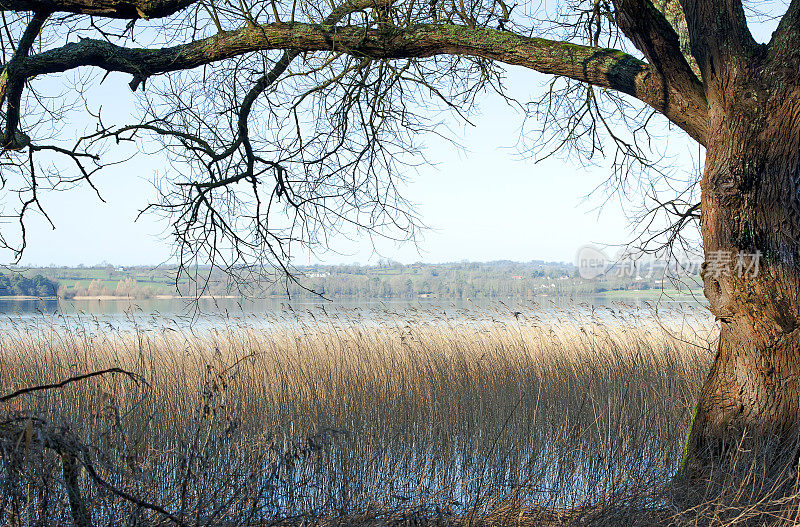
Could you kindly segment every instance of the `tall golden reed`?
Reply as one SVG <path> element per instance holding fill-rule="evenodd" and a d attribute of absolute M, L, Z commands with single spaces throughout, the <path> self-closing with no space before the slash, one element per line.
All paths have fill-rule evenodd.
<path fill-rule="evenodd" d="M 140 317 L 116 325 L 91 319 L 10 319 L 0 337 L 0 393 L 114 366 L 136 373 L 147 382 L 114 376 L 72 384 L 45 394 L 16 399 L 2 411 L 33 415 L 68 429 L 89 446 L 106 478 L 118 487 L 200 524 L 257 523 L 284 517 L 324 517 L 379 511 L 414 510 L 425 514 L 460 515 L 511 506 L 517 509 L 571 507 L 624 496 L 645 495 L 668 480 L 676 468 L 694 399 L 710 364 L 715 328 L 702 310 L 661 313 L 621 305 L 597 309 L 577 305 L 566 309 L 528 304 L 515 315 L 502 304 L 486 310 L 309 310 L 190 322 Z M 42 454 L 41 467 L 29 472 L 26 518 L 32 522 L 44 515 L 68 519 L 68 508 L 55 481 L 57 462 Z M 95 518 L 158 517 L 86 483 Z"/>

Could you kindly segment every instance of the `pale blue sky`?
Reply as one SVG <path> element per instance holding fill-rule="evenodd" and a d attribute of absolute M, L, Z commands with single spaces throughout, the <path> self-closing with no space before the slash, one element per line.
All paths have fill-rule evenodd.
<path fill-rule="evenodd" d="M 476 127 L 458 126 L 455 136 L 466 149 L 463 153 L 444 143 L 428 140 L 428 157 L 438 165 L 424 168 L 411 180 L 404 194 L 417 205 L 422 220 L 430 227 L 417 247 L 411 245 L 379 244 L 377 254 L 366 240 L 356 242 L 342 238 L 331 242 L 336 252 L 327 252 L 316 257 L 298 256 L 295 263 L 373 263 L 382 256 L 408 263 L 416 261 L 435 262 L 466 260 L 482 261 L 505 259 L 523 261 L 535 259 L 572 261 L 577 249 L 587 243 L 618 244 L 632 237 L 623 207 L 617 200 L 608 203 L 599 214 L 596 208 L 605 201 L 602 194 L 584 198 L 610 174 L 607 166 L 587 167 L 556 157 L 537 164 L 514 149 L 522 116 L 503 104 L 498 97 L 487 97 L 482 104 L 482 114 L 472 119 Z M 33 265 L 60 265 L 95 264 L 104 260 L 118 265 L 156 264 L 170 259 L 170 242 L 163 223 L 150 215 L 133 222 L 139 210 L 155 195 L 150 181 L 165 165 L 161 158 L 140 155 L 130 162 L 107 170 L 95 181 L 107 202 L 102 204 L 90 190 L 83 189 L 47 198 L 45 204 L 58 229 L 53 232 L 43 220 L 31 223 L 28 248 L 21 263 Z M 691 170 L 697 156 L 697 149 L 676 130 L 669 135 L 674 164 L 681 170 Z M 133 100 L 125 77 L 112 75 L 102 84 L 103 97 L 119 108 L 129 107 Z M 528 71 L 513 70 L 509 87 L 519 96 L 538 94 L 546 77 Z M 772 27 L 766 26 L 757 29 L 757 38 L 767 40 Z"/>
<path fill-rule="evenodd" d="M 416 248 L 413 244 L 378 243 L 378 254 L 367 240 L 355 242 L 342 237 L 331 242 L 334 249 L 315 258 L 299 256 L 295 263 L 371 263 L 383 256 L 407 263 L 416 261 L 437 262 L 467 259 L 479 261 L 505 259 L 525 261 L 535 259 L 571 261 L 577 248 L 586 243 L 618 243 L 628 238 L 627 223 L 618 203 L 612 202 L 600 213 L 595 209 L 604 201 L 602 193 L 586 201 L 585 197 L 608 176 L 607 167 L 585 167 L 554 157 L 540 163 L 520 156 L 516 146 L 522 116 L 495 97 L 485 99 L 480 115 L 471 120 L 476 126 L 458 125 L 454 135 L 464 147 L 463 152 L 444 142 L 429 138 L 427 155 L 437 166 L 423 168 L 409 182 L 404 194 L 415 203 L 423 222 L 430 227 Z M 170 245 L 164 223 L 149 215 L 133 222 L 139 210 L 156 195 L 150 182 L 155 170 L 163 170 L 164 161 L 155 156 L 140 155 L 126 164 L 106 170 L 94 181 L 107 203 L 102 203 L 86 188 L 51 196 L 44 202 L 57 228 L 54 232 L 44 221 L 35 220 L 29 236 L 29 246 L 21 262 L 34 265 L 95 264 L 104 260 L 117 264 L 157 264 L 170 258 Z M 537 93 L 546 77 L 520 70 L 513 77 L 513 88 Z"/>

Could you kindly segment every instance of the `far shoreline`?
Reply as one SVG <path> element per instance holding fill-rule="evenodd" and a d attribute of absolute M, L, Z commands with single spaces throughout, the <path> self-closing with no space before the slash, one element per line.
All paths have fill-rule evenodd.
<path fill-rule="evenodd" d="M 56 296 L 46 296 L 42 297 L 36 296 L 14 295 L 7 295 L 5 296 L 0 296 L 0 301 L 7 300 L 50 300 L 69 301 L 73 300 L 84 301 L 130 301 L 153 300 L 165 300 L 182 299 L 186 300 L 205 299 L 244 299 L 245 297 L 234 295 L 203 295 L 199 297 L 191 296 L 169 295 L 155 295 L 148 297 L 135 297 L 107 295 L 87 296 L 76 296 L 67 298 Z"/>
<path fill-rule="evenodd" d="M 437 300 L 444 301 L 477 300 L 495 301 L 524 300 L 539 300 L 559 298 L 569 298 L 577 300 L 592 298 L 601 298 L 613 300 L 650 300 L 657 301 L 666 297 L 677 297 L 681 299 L 691 300 L 703 295 L 702 290 L 693 290 L 685 291 L 650 289 L 648 290 L 611 290 L 589 294 L 552 295 L 548 294 L 536 295 L 532 298 L 516 297 L 475 298 L 461 299 L 446 297 L 406 298 L 342 298 L 328 299 L 334 302 L 339 301 L 353 302 L 374 300 L 393 301 Z M 199 296 L 163 295 L 143 297 L 105 295 L 64 297 L 54 296 L 41 297 L 37 296 L 15 295 L 0 296 L 0 301 L 33 301 L 37 300 L 48 301 L 107 301 L 111 302 L 130 301 L 175 300 L 247 300 L 251 298 L 240 295 L 203 295 Z M 288 301 L 294 300 L 281 296 L 269 296 L 258 299 L 270 299 Z M 299 297 L 295 300 L 309 300 L 305 297 Z"/>

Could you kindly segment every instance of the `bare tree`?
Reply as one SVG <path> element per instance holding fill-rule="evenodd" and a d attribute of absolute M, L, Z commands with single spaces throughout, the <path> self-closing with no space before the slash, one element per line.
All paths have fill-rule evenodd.
<path fill-rule="evenodd" d="M 554 131 L 552 146 L 572 146 L 588 157 L 611 147 L 621 164 L 614 184 L 638 188 L 629 168 L 652 169 L 646 160 L 646 124 L 658 113 L 706 149 L 700 204 L 691 179 L 669 197 L 657 197 L 655 210 L 675 219 L 664 232 L 668 240 L 688 223 L 702 221 L 705 293 L 722 328 L 717 357 L 701 395 L 690 441 L 691 458 L 699 467 L 725 450 L 731 438 L 768 436 L 793 442 L 800 426 L 800 209 L 798 188 L 800 1 L 792 0 L 769 44 L 758 45 L 750 34 L 741 0 L 571 0 L 552 13 L 497 0 L 348 0 L 342 3 L 198 0 L 3 0 L 2 5 L 2 181 L 8 203 L 5 215 L 19 220 L 19 231 L 3 230 L 2 244 L 23 251 L 26 219 L 33 210 L 46 215 L 40 200 L 41 193 L 91 183 L 98 168 L 119 160 L 117 145 L 133 141 L 142 148 L 156 140 L 176 164 L 161 183 L 160 200 L 151 207 L 170 217 L 182 268 L 207 261 L 234 271 L 269 262 L 288 271 L 292 245 L 323 243 L 336 230 L 413 238 L 419 221 L 397 190 L 397 180 L 423 158 L 417 140 L 421 133 L 440 131 L 437 110 L 468 114 L 478 95 L 492 89 L 503 92 L 503 65 L 517 65 L 557 77 L 537 107 Z M 87 95 L 89 85 L 118 83 L 110 73 L 128 74 L 129 88 L 141 94 L 137 120 L 127 123 L 107 122 Z M 81 113 L 96 124 L 76 138 L 64 126 Z M 49 76 L 76 82 L 71 91 L 55 92 Z"/>

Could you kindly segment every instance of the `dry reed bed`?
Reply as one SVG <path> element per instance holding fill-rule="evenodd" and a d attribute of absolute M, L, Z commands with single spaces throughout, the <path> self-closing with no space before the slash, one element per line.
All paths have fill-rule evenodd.
<path fill-rule="evenodd" d="M 693 402 L 711 361 L 712 326 L 704 313 L 674 313 L 664 318 L 628 308 L 596 311 L 576 307 L 565 311 L 528 307 L 515 319 L 504 306 L 489 311 L 435 312 L 287 312 L 260 318 L 225 318 L 212 325 L 189 326 L 162 319 L 141 327 L 136 321 L 117 328 L 90 321 L 11 322 L 0 336 L 0 393 L 113 366 L 137 373 L 146 383 L 118 377 L 75 383 L 46 395 L 14 400 L 13 411 L 40 416 L 54 424 L 67 426 L 91 447 L 106 477 L 116 485 L 199 524 L 256 523 L 288 516 L 318 517 L 397 508 L 441 515 L 473 513 L 507 507 L 565 507 L 654 492 L 675 472 Z M 53 496 L 27 490 L 28 517 L 32 522 L 43 515 L 68 518 L 68 509 L 52 480 L 57 469 L 43 459 L 41 468 L 27 474 L 29 489 L 47 489 Z M 136 517 L 158 518 L 86 484 L 95 517 L 122 519 Z"/>

